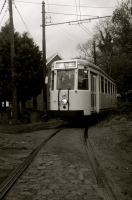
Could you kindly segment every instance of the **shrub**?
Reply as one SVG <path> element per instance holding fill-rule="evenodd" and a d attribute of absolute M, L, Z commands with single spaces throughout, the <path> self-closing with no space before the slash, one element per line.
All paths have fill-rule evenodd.
<path fill-rule="evenodd" d="M 122 102 L 118 103 L 117 108 L 115 110 L 115 114 L 122 115 L 126 115 L 124 116 L 132 118 L 132 102 L 128 101 L 124 102 Z"/>

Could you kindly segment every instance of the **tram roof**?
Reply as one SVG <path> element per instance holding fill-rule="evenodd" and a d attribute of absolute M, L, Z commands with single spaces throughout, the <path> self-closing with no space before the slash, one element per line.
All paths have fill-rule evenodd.
<path fill-rule="evenodd" d="M 98 66 L 92 63 L 87 60 L 77 59 L 68 59 L 66 60 L 59 60 L 52 63 L 52 65 L 56 63 L 69 62 L 74 62 L 74 61 L 78 63 L 78 64 L 82 64 L 87 67 L 90 67 L 102 73 L 103 74 L 113 82 L 115 83 L 115 81 L 103 70 Z"/>

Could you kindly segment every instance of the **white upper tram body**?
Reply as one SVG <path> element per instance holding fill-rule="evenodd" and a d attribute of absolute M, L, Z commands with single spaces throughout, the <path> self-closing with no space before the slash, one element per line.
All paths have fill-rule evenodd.
<path fill-rule="evenodd" d="M 106 110 L 116 107 L 116 85 L 112 79 L 102 70 L 97 66 L 89 62 L 84 60 L 76 59 L 77 60 L 58 61 L 54 62 L 51 67 L 51 77 L 50 100 L 50 109 L 51 115 L 56 117 L 67 116 L 88 116 L 94 113 L 99 113 Z"/>

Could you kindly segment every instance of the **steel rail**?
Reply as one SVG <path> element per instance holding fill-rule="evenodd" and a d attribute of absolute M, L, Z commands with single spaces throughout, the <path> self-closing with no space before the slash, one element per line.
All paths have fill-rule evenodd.
<path fill-rule="evenodd" d="M 107 177 L 104 170 L 103 169 L 99 163 L 97 159 L 93 148 L 88 137 L 88 127 L 86 127 L 84 133 L 84 143 L 86 154 L 90 163 L 96 178 L 98 186 L 99 186 L 99 190 L 98 192 L 101 197 L 102 195 L 103 200 L 117 200 L 113 191 L 109 184 Z"/>
<path fill-rule="evenodd" d="M 11 187 L 16 181 L 20 176 L 33 160 L 37 154 L 41 149 L 43 147 L 47 144 L 47 142 L 59 132 L 64 128 L 62 128 L 56 131 L 52 134 L 40 144 L 37 148 L 33 150 L 29 157 L 27 157 L 25 161 L 21 164 L 20 164 L 18 168 L 14 170 L 11 174 L 0 186 L 0 199 L 2 199 L 9 190 Z"/>

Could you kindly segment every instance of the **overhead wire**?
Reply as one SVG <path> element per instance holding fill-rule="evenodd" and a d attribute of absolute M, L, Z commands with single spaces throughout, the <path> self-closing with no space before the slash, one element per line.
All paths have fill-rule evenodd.
<path fill-rule="evenodd" d="M 90 35 L 94 37 L 94 34 L 90 31 L 82 24 L 81 24 L 84 29 L 90 34 L 92 34 Z"/>
<path fill-rule="evenodd" d="M 79 27 L 81 28 L 91 36 L 89 33 L 82 24 L 83 23 L 77 25 L 81 26 Z M 79 1 L 79 5 L 80 17 L 80 21 L 81 19 L 81 13 L 80 4 L 80 0 Z"/>
<path fill-rule="evenodd" d="M 2 12 L 6 2 L 6 0 L 5 0 L 1 9 L 0 14 L 0 16 Z"/>
<path fill-rule="evenodd" d="M 79 44 L 77 42 L 72 39 L 63 32 L 61 30 L 60 31 L 58 27 L 52 27 L 54 28 L 64 35 L 66 37 L 72 41 L 73 42 L 77 44 Z"/>
<path fill-rule="evenodd" d="M 76 42 L 64 33 L 63 33 L 62 29 L 61 31 L 58 27 L 55 28 L 54 26 L 54 28 L 62 34 L 73 42 L 76 43 Z M 51 12 L 50 12 L 48 0 L 47 0 L 48 8 L 49 12 L 45 12 L 48 13 L 49 13 L 49 14 L 54 12 Z M 66 30 L 65 32 L 67 32 Z M 54 13 L 54 14 L 55 14 L 56 13 Z M 51 16 L 50 15 L 50 17 L 51 17 Z M 54 20 L 53 19 L 53 21 L 54 21 Z M 69 34 L 69 33 L 68 32 L 68 34 Z"/>
<path fill-rule="evenodd" d="M 84 30 L 81 25 L 81 23 L 79 23 L 77 24 L 81 27 L 80 28 Z M 79 2 L 79 12 L 80 10 L 80 0 Z M 80 13 L 80 21 L 81 19 L 81 11 Z"/>
<path fill-rule="evenodd" d="M 0 27 L 6 14 L 7 10 L 6 10 L 4 14 L 0 23 Z"/>
<path fill-rule="evenodd" d="M 93 35 L 91 34 L 85 29 L 86 28 L 81 25 L 83 24 L 78 24 L 80 27 L 82 29 L 91 36 Z"/>
<path fill-rule="evenodd" d="M 112 6 L 114 7 L 110 6 L 112 7 L 102 6 L 104 7 L 96 6 L 88 6 L 84 5 L 86 6 L 81 6 L 79 7 L 82 7 L 86 8 L 84 7 L 89 8 L 108 8 L 112 9 L 116 7 Z M 48 5 L 53 6 L 57 6 L 70 7 L 76 7 L 76 6 L 72 5 L 68 5 L 56 4 L 49 4 L 48 2 Z M 25 3 L 38 4 L 43 4 L 41 3 L 35 2 L 23 1 L 19 0 L 15 0 L 13 1 Z M 78 8 L 79 6 L 77 6 Z"/>
<path fill-rule="evenodd" d="M 78 23 L 78 24 L 80 27 L 82 29 L 91 36 L 95 37 L 82 23 Z M 80 21 L 81 19 L 81 15 L 82 17 L 81 13 L 80 4 L 80 0 L 79 1 L 79 8 L 80 16 Z M 98 37 L 97 39 L 99 40 Z M 90 57 L 90 56 L 89 55 L 89 57 Z"/>
<path fill-rule="evenodd" d="M 42 6 L 42 3 L 35 2 L 31 2 L 25 1 L 14 0 L 14 1 L 22 3 L 26 3 L 37 4 L 41 4 Z"/>
<path fill-rule="evenodd" d="M 51 14 L 49 13 L 55 14 L 68 15 L 80 16 L 80 15 L 76 14 L 71 14 L 73 13 L 69 14 L 71 13 L 64 13 L 52 12 L 45 12 L 47 13 Z M 81 16 L 86 16 L 97 17 L 99 16 L 91 15 L 82 15 Z"/>
<path fill-rule="evenodd" d="M 77 8 L 77 4 L 76 0 L 75 1 L 76 9 L 77 19 L 78 21 L 78 13 Z"/>
<path fill-rule="evenodd" d="M 68 24 L 71 24 L 71 23 L 78 23 L 79 22 L 79 23 L 82 23 L 82 22 L 84 23 L 85 21 L 91 21 L 91 20 L 95 20 L 95 19 L 102 19 L 102 18 L 107 18 L 112 16 L 94 17 L 95 18 L 83 19 L 83 20 L 66 21 L 68 22 L 54 23 L 54 24 L 49 24 L 45 26 L 53 26 L 53 25 L 67 24 L 68 23 Z M 73 25 L 73 24 L 72 24 Z M 74 25 L 75 25 L 75 24 Z"/>
<path fill-rule="evenodd" d="M 19 11 L 18 10 L 14 2 L 14 4 L 26 28 L 26 27 L 30 35 L 32 36 Z M 68 37 L 67 35 L 63 33 L 62 31 L 60 31 L 58 28 L 58 31 L 60 32 L 71 40 L 71 38 Z M 89 34 L 90 31 L 89 32 L 86 30 L 86 27 L 83 26 L 83 30 L 85 30 L 85 32 L 87 32 Z M 84 20 L 81 20 L 81 11 L 80 11 L 80 20 L 77 21 L 84 21 Z M 76 3 L 76 12 L 77 12 L 77 3 Z M 49 6 L 50 4 L 48 3 L 48 9 L 49 9 Z M 57 23 L 57 24 L 64 24 L 64 23 Z M 75 42 L 76 44 L 77 42 L 75 42 L 74 40 L 71 41 Z M 79 6 L 80 6 L 80 1 L 79 1 Z M 98 18 L 102 18 L 102 17 L 98 17 Z M 85 19 L 85 20 L 89 20 L 89 19 Z M 69 23 L 69 22 L 65 22 L 65 23 Z M 55 25 L 55 24 L 51 24 L 51 25 Z M 107 16 L 107 17 L 110 17 L 110 16 Z M 94 35 L 91 33 L 91 35 Z M 77 14 L 78 17 L 78 14 Z M 93 18 L 90 18 L 93 19 Z M 57 29 L 58 27 L 56 28 Z M 76 2 L 76 0 L 75 1 Z M 80 7 L 79 8 L 80 9 Z M 48 1 L 48 0 L 47 0 Z M 30 3 L 31 3 L 31 2 Z M 50 11 L 50 10 L 49 10 Z M 50 12 L 49 12 L 50 13 Z M 104 18 L 104 17 L 103 17 Z M 95 18 L 94 18 L 95 19 Z M 96 18 L 97 19 L 97 18 Z M 47 25 L 48 26 L 48 25 Z"/>
<path fill-rule="evenodd" d="M 58 26 L 56 30 L 58 30 L 60 32 L 68 38 L 73 41 L 73 42 L 77 44 L 79 39 L 82 43 L 81 39 L 74 34 L 70 31 L 65 28 L 64 25 L 59 25 L 64 29 L 65 29 L 63 33 L 63 29 L 62 31 Z M 55 22 L 57 21 L 53 19 L 53 22 Z M 69 37 L 70 35 L 73 39 L 72 39 Z M 66 33 L 69 35 L 67 37 Z M 74 39 L 74 42 L 73 40 Z M 76 41 L 77 42 L 75 42 L 75 41 Z"/>
<path fill-rule="evenodd" d="M 81 11 L 80 4 L 80 0 L 79 1 L 79 9 L 80 15 L 80 19 L 81 21 L 81 16 L 85 16 L 83 15 L 81 15 Z"/>
<path fill-rule="evenodd" d="M 78 41 L 83 42 L 82 39 L 77 36 L 70 31 L 66 29 L 66 27 L 62 25 L 59 25 L 63 28 L 64 32 L 65 32 L 69 35 L 72 35 L 70 36 L 74 38 Z M 54 19 L 53 21 L 55 21 Z M 58 28 L 59 28 L 59 27 L 58 26 Z"/>
<path fill-rule="evenodd" d="M 79 27 L 82 29 L 86 32 L 91 36 L 95 36 L 81 23 L 77 25 L 81 26 Z M 82 15 L 81 15 L 81 11 L 80 0 L 79 1 L 79 9 L 80 15 L 80 19 L 81 21 L 81 16 L 84 16 Z"/>
<path fill-rule="evenodd" d="M 57 26 L 56 30 L 57 30 L 67 37 L 68 38 L 77 44 L 78 42 L 78 37 L 72 33 L 71 32 L 70 33 L 68 29 L 68 32 L 66 29 L 64 33 L 63 32 L 64 31 L 60 30 Z M 69 37 L 70 36 L 74 38 L 74 40 Z M 65 34 L 66 33 L 68 33 L 68 36 Z M 61 27 L 63 26 L 61 25 L 60 25 Z M 77 40 L 77 42 L 74 41 Z M 55 21 L 54 19 L 53 21 Z M 47 13 L 47 12 L 46 11 L 46 13 Z M 80 41 L 80 38 L 79 39 Z M 81 40 L 81 42 L 82 42 L 82 41 Z"/>
<path fill-rule="evenodd" d="M 50 12 L 49 1 L 47 0 L 48 10 L 49 12 L 47 13 L 52 13 Z M 51 17 L 51 16 L 50 15 L 50 17 Z"/>
<path fill-rule="evenodd" d="M 31 33 L 28 28 L 26 24 L 19 11 L 14 1 L 13 4 L 14 4 L 17 11 L 20 17 L 23 22 L 23 23 L 25 26 L 28 32 L 32 38 L 33 38 Z"/>

